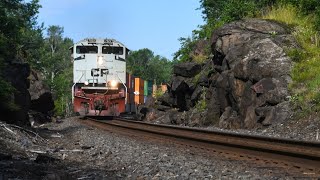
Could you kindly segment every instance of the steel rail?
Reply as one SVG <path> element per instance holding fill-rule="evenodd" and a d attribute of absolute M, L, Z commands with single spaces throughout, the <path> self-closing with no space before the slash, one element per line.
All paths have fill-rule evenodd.
<path fill-rule="evenodd" d="M 229 132 L 215 131 L 196 128 L 184 127 L 168 125 L 161 125 L 137 121 L 125 120 L 118 118 L 111 121 L 105 121 L 90 119 L 99 122 L 118 127 L 141 131 L 170 137 L 177 138 L 204 144 L 205 147 L 210 147 L 214 149 L 222 149 L 223 151 L 234 152 L 241 154 L 245 154 L 244 156 L 258 160 L 260 160 L 262 156 L 267 159 L 272 159 L 272 162 L 276 164 L 281 164 L 288 168 L 293 168 L 302 172 L 308 173 L 316 175 L 320 175 L 320 143 L 316 142 L 310 142 L 298 140 L 287 139 L 263 136 L 259 135 L 251 135 Z"/>

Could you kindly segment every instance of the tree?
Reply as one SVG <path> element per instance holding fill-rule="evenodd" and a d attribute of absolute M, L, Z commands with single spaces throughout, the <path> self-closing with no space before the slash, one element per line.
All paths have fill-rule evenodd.
<path fill-rule="evenodd" d="M 70 113 L 71 91 L 70 89 L 72 85 L 72 63 L 70 60 L 69 48 L 73 45 L 73 39 L 63 37 L 64 32 L 63 27 L 53 25 L 48 27 L 47 32 L 47 36 L 44 40 L 44 45 L 42 49 L 42 55 L 40 64 L 42 68 L 41 70 L 45 77 L 45 81 L 49 86 L 54 98 L 55 102 L 56 111 L 56 115 L 64 116 Z"/>
<path fill-rule="evenodd" d="M 33 0 L 27 3 L 22 0 L 1 0 L 0 3 L 0 70 L 0 110 L 9 110 L 15 107 L 12 97 L 14 93 L 18 93 L 14 87 L 12 87 L 11 83 L 6 74 L 8 67 L 12 62 L 25 60 L 26 61 L 33 59 L 37 54 L 35 50 L 36 49 L 41 46 L 40 43 L 42 38 L 41 27 L 37 27 L 36 16 L 40 7 L 37 0 Z"/>
<path fill-rule="evenodd" d="M 72 72 L 72 67 L 67 67 L 69 68 L 64 69 L 64 71 L 58 74 L 54 79 L 54 83 L 55 105 L 55 114 L 61 116 L 71 116 L 72 112 L 71 107 L 71 102 L 72 98 L 71 94 L 72 80 L 72 76 L 73 70 Z"/>
<path fill-rule="evenodd" d="M 143 77 L 141 78 L 147 77 L 146 72 L 146 71 L 148 64 L 154 56 L 153 52 L 150 50 L 146 48 L 135 51 L 130 51 L 127 60 L 127 71 L 131 74 L 135 75 L 136 76 Z"/>
<path fill-rule="evenodd" d="M 172 73 L 172 62 L 171 62 L 167 59 L 158 55 L 157 55 L 153 57 L 148 64 L 146 72 L 146 76 L 145 79 L 148 80 L 155 80 L 155 83 L 160 84 L 160 83 L 164 83 L 169 81 Z"/>
<path fill-rule="evenodd" d="M 59 46 L 60 45 L 61 45 L 63 40 L 62 38 L 64 30 L 64 28 L 59 26 L 49 26 L 48 30 L 47 31 L 47 37 L 48 35 L 47 41 L 51 49 L 51 55 L 53 56 Z"/>
<path fill-rule="evenodd" d="M 263 13 L 266 9 L 276 3 L 276 0 L 200 0 L 201 6 L 198 8 L 202 10 L 203 18 L 207 23 L 198 27 L 199 29 L 192 31 L 192 37 L 184 38 L 183 37 L 179 39 L 181 46 L 179 50 L 173 55 L 175 55 L 174 59 L 183 62 L 191 60 L 190 55 L 195 45 L 199 40 L 204 39 L 210 39 L 213 31 L 220 27 L 224 24 L 232 21 L 239 20 L 245 17 L 254 17 L 258 16 Z"/>
<path fill-rule="evenodd" d="M 135 51 L 131 51 L 127 59 L 127 72 L 135 76 L 140 77 L 145 80 L 149 80 L 153 81 L 155 80 L 157 84 L 158 83 L 167 82 L 169 79 L 171 74 L 172 68 L 172 62 L 171 62 L 167 59 L 158 55 L 155 56 L 153 52 L 149 49 L 145 48 L 146 49 L 142 49 Z"/>
<path fill-rule="evenodd" d="M 180 49 L 176 52 L 174 54 L 174 58 L 175 60 L 179 60 L 181 62 L 186 62 L 191 60 L 190 54 L 191 52 L 194 48 L 197 41 L 198 37 L 196 37 L 194 33 L 193 33 L 192 37 L 184 38 L 179 38 L 180 43 L 181 45 Z"/>
<path fill-rule="evenodd" d="M 63 31 L 64 33 L 63 27 L 57 26 L 49 26 L 47 30 L 47 36 L 45 39 L 44 45 L 42 50 L 43 54 L 41 60 L 42 71 L 45 75 L 49 85 L 52 89 L 54 85 L 54 78 L 65 69 L 71 66 L 70 57 L 68 50 L 71 45 L 72 47 L 73 41 L 69 38 L 63 38 Z"/>
<path fill-rule="evenodd" d="M 27 38 L 31 40 L 30 34 L 35 34 L 39 35 L 39 28 L 37 28 L 36 15 L 40 6 L 38 3 L 38 0 L 33 0 L 29 3 L 25 3 L 21 0 L 0 0 L 0 35 L 1 56 L 7 60 L 11 59 L 12 60 L 18 56 L 22 52 L 30 49 L 30 41 L 27 45 L 24 40 Z"/>

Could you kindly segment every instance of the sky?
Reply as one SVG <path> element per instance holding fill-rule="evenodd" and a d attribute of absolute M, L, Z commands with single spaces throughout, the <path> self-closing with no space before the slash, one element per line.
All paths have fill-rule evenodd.
<path fill-rule="evenodd" d="M 199 0 L 40 0 L 41 8 L 38 15 L 38 23 L 44 23 L 45 28 L 51 25 L 63 26 L 64 30 L 64 37 L 68 37 L 77 42 L 85 38 L 110 38 L 118 40 L 130 49 L 135 51 L 140 49 L 147 48 L 154 52 L 155 55 L 159 55 L 173 60 L 173 54 L 181 48 L 179 37 L 191 37 L 193 30 L 198 29 L 198 26 L 204 24 L 201 11 L 197 9 L 201 6 Z"/>

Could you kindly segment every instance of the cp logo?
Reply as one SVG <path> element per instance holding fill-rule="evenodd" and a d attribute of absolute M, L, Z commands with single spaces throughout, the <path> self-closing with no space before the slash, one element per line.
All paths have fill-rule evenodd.
<path fill-rule="evenodd" d="M 107 75 L 109 73 L 108 69 L 104 69 L 95 68 L 91 69 L 91 75 L 92 77 L 96 77 L 101 76 L 102 78 L 103 75 Z"/>

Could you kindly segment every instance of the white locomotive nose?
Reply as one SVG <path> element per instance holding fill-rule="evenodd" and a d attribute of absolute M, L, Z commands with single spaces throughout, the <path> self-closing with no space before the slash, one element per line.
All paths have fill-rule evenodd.
<path fill-rule="evenodd" d="M 103 57 L 102 56 L 98 56 L 97 62 L 98 60 L 98 65 L 102 65 L 103 63 Z"/>

